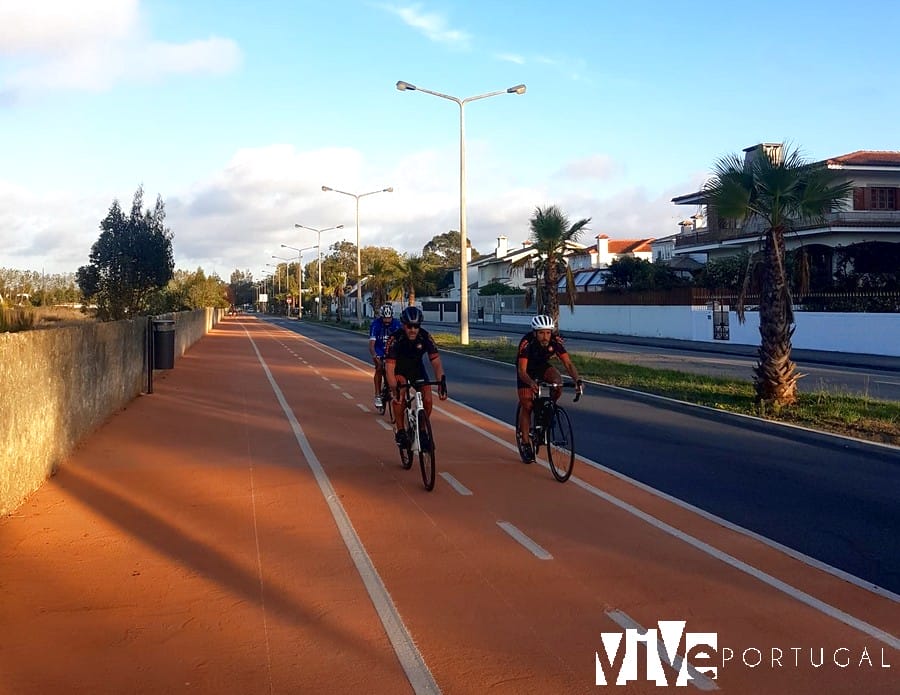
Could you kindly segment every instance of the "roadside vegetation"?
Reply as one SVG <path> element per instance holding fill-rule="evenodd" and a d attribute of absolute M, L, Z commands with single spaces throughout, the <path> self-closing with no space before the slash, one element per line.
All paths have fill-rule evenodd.
<path fill-rule="evenodd" d="M 572 356 L 581 376 L 587 380 L 662 396 L 734 413 L 749 415 L 871 441 L 900 445 L 900 403 L 822 391 L 799 394 L 797 403 L 790 408 L 763 410 L 756 404 L 756 390 L 750 373 L 746 381 L 702 376 L 677 371 L 655 369 L 586 356 L 573 351 Z M 514 365 L 516 345 L 505 338 L 472 341 L 466 347 L 459 344 L 458 336 L 437 332 L 434 337 L 440 349 L 488 358 Z"/>

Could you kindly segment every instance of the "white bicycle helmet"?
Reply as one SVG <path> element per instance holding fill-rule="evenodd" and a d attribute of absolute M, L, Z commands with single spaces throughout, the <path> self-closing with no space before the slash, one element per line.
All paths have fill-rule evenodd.
<path fill-rule="evenodd" d="M 552 317 L 548 315 L 537 315 L 531 319 L 531 326 L 533 330 L 553 330 L 555 327 L 555 323 Z"/>
<path fill-rule="evenodd" d="M 380 309 L 380 316 L 384 318 L 393 318 L 393 309 L 392 305 L 388 304 L 384 304 Z"/>

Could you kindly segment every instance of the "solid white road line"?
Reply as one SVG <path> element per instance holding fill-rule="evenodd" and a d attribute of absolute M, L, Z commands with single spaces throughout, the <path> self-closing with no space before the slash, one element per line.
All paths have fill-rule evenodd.
<path fill-rule="evenodd" d="M 584 482 L 574 476 L 569 480 L 588 492 L 608 501 L 628 513 L 751 576 L 797 600 L 896 649 L 900 649 L 900 640 L 884 630 L 863 621 L 701 541 Z M 758 541 L 799 561 L 895 602 L 900 601 L 899 595 L 785 546 L 691 505 L 605 466 L 579 456 L 579 460 L 647 492 Z M 435 404 L 437 411 L 515 453 L 517 449 L 514 443 L 493 434 Z M 299 336 L 314 348 L 340 362 L 359 371 L 368 372 L 359 364 L 365 364 L 362 360 L 348 361 L 342 353 L 337 355 L 326 350 L 319 344 L 304 336 Z M 512 429 L 512 425 L 475 409 L 463 403 L 453 401 L 457 406 Z M 612 390 L 631 391 L 620 387 L 606 387 Z M 673 401 L 664 397 L 654 397 L 661 401 Z"/>
<path fill-rule="evenodd" d="M 248 337 L 273 391 L 291 427 L 299 446 L 329 508 L 343 540 L 371 599 L 400 662 L 415 693 L 425 695 L 437 694 L 441 692 L 429 669 L 425 663 L 389 594 L 354 528 L 329 479 L 254 341 L 245 328 Z"/>
<path fill-rule="evenodd" d="M 579 479 L 573 475 L 570 479 L 571 483 L 648 523 L 652 526 L 755 578 L 798 601 L 807 605 L 896 649 L 900 649 L 900 639 L 877 627 L 857 618 L 786 583 L 706 543 Z M 855 585 L 896 601 L 896 595 L 883 588 L 865 582 L 844 572 L 796 552 L 785 553 L 818 569 L 827 569 L 835 576 L 852 578 Z M 698 509 L 608 468 L 579 457 L 593 466 L 686 509 L 700 513 Z M 440 412 L 512 451 L 516 451 L 515 444 L 483 430 L 477 426 L 436 406 Z M 772 541 L 724 520 L 720 520 L 725 526 L 762 542 L 771 547 L 785 551 L 784 547 Z M 462 404 L 457 404 L 496 422 L 500 421 Z M 706 518 L 714 518 L 711 514 L 701 513 Z"/>

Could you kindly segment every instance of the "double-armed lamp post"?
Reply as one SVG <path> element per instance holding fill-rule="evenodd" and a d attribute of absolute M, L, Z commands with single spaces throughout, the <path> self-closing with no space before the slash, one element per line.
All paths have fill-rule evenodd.
<path fill-rule="evenodd" d="M 362 320 L 361 311 L 362 311 L 361 268 L 360 237 L 359 214 L 359 202 L 360 198 L 384 192 L 394 192 L 392 187 L 386 188 L 361 194 L 356 194 L 339 190 L 323 185 L 321 190 L 325 192 L 331 191 L 353 197 L 356 201 L 356 250 L 357 272 L 357 294 L 356 311 L 357 323 L 361 324 Z"/>
<path fill-rule="evenodd" d="M 313 231 L 317 233 L 317 242 L 316 246 L 317 252 L 317 277 L 318 281 L 317 318 L 321 322 L 322 314 L 322 288 L 321 265 L 321 249 L 320 244 L 322 232 L 344 228 L 343 224 L 322 229 L 318 229 L 295 223 L 294 227 Z"/>
<path fill-rule="evenodd" d="M 505 89 L 482 94 L 461 99 L 456 97 L 422 88 L 404 81 L 397 81 L 396 88 L 400 91 L 418 91 L 455 102 L 459 106 L 460 120 L 460 226 L 460 344 L 465 345 L 469 344 L 468 306 L 467 249 L 466 204 L 466 176 L 464 105 L 470 102 L 504 94 L 525 94 L 526 86 L 521 84 Z"/>
<path fill-rule="evenodd" d="M 289 287 L 288 276 L 289 266 L 285 264 L 285 271 L 284 275 L 285 279 L 285 289 L 288 294 L 289 292 Z M 285 261 L 289 264 L 292 259 L 275 255 L 270 256 L 274 259 Z M 288 315 L 290 315 L 290 310 L 288 310 Z M 288 304 L 292 303 L 289 300 Z"/>
<path fill-rule="evenodd" d="M 302 252 L 316 248 L 315 246 L 311 246 L 304 248 L 299 248 L 291 246 L 285 244 L 281 244 L 281 247 L 297 251 L 298 255 L 297 263 L 298 263 L 297 277 L 298 283 L 298 320 L 302 319 Z"/>

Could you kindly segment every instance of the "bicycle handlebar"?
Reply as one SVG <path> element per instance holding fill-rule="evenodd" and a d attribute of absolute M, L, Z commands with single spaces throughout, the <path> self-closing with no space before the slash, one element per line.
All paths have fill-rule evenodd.
<path fill-rule="evenodd" d="M 542 380 L 537 380 L 538 387 L 545 386 L 552 388 L 558 387 L 563 388 L 578 388 L 578 382 L 568 381 L 558 383 L 546 382 Z M 582 390 L 577 390 L 573 402 L 578 402 L 583 392 L 583 381 L 582 384 Z"/>
<path fill-rule="evenodd" d="M 397 384 L 398 396 L 400 388 L 404 388 L 408 391 L 412 389 L 420 390 L 420 387 L 429 385 L 439 387 L 439 392 L 447 393 L 446 376 L 445 376 L 440 380 L 429 380 L 419 379 Z"/>

